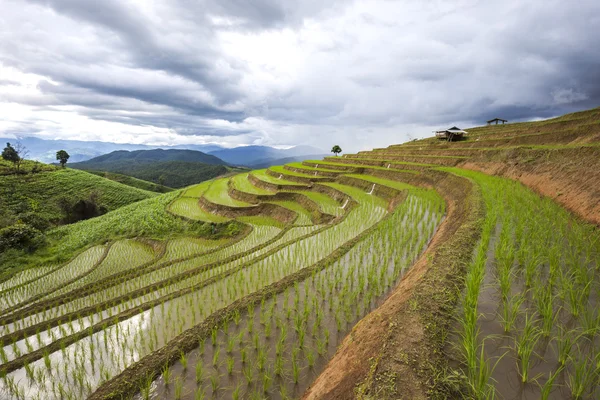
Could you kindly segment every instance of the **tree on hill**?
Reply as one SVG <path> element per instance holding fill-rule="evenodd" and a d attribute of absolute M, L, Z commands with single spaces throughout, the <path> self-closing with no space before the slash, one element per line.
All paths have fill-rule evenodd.
<path fill-rule="evenodd" d="M 342 150 L 340 146 L 338 145 L 334 145 L 331 150 L 331 152 L 335 154 L 337 156 L 340 152 L 341 154 Z"/>
<path fill-rule="evenodd" d="M 70 155 L 64 150 L 58 150 L 56 154 L 56 159 L 59 160 L 60 163 L 63 168 L 64 168 L 67 161 L 70 157 Z"/>
<path fill-rule="evenodd" d="M 25 146 L 18 142 L 13 147 L 9 142 L 3 150 L 2 154 L 2 158 L 7 161 L 12 162 L 14 166 L 17 173 L 19 172 L 21 164 L 24 159 L 29 153 Z"/>

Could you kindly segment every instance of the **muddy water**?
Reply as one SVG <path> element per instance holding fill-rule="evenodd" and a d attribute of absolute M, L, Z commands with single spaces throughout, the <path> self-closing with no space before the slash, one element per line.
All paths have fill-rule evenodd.
<path fill-rule="evenodd" d="M 593 313 L 597 330 L 591 333 L 584 334 L 581 322 L 583 315 L 575 317 L 570 313 L 568 304 L 558 296 L 558 285 L 552 289 L 555 320 L 548 335 L 540 335 L 536 341 L 528 372 L 528 382 L 522 383 L 520 361 L 516 349 L 518 339 L 525 327 L 528 319 L 537 328 L 541 329 L 541 316 L 537 310 L 535 290 L 539 290 L 547 284 L 549 266 L 547 262 L 538 266 L 537 277 L 531 288 L 526 286 L 523 268 L 516 259 L 512 267 L 514 275 L 511 284 L 510 297 L 523 295 L 524 300 L 520 307 L 515 326 L 506 334 L 502 318 L 503 303 L 499 285 L 499 274 L 495 257 L 501 226 L 498 226 L 491 239 L 487 254 L 486 271 L 478 302 L 478 324 L 480 341 L 484 342 L 485 357 L 494 369 L 491 377 L 497 397 L 501 399 L 528 400 L 540 399 L 542 395 L 542 388 L 561 365 L 558 357 L 559 342 L 564 333 L 574 341 L 569 358 L 564 367 L 556 376 L 547 399 L 572 399 L 572 388 L 579 363 L 587 358 L 587 365 L 582 369 L 589 374 L 583 399 L 600 399 L 600 390 L 597 379 L 592 376 L 594 370 L 600 368 L 600 319 L 596 310 L 599 303 L 600 286 L 597 278 L 591 282 L 594 288 L 585 304 Z M 454 347 L 446 349 L 453 360 L 450 365 L 459 369 L 461 356 Z M 454 343 L 459 343 L 459 336 L 455 333 L 450 341 Z M 592 270 L 599 268 L 593 263 L 589 263 L 588 268 Z M 455 330 L 460 333 L 460 324 L 455 324 Z M 560 268 L 567 269 L 563 261 Z"/>
<path fill-rule="evenodd" d="M 396 228 L 414 233 L 402 242 L 378 239 L 375 243 L 366 239 L 333 265 L 258 306 L 242 313 L 239 321 L 232 321 L 217 332 L 214 346 L 210 337 L 186 356 L 186 368 L 181 361 L 172 366 L 169 384 L 165 383 L 164 375 L 152 383 L 149 393 L 138 394 L 137 399 L 148 397 L 157 399 L 170 398 L 192 399 L 197 398 L 261 398 L 280 399 L 300 397 L 327 364 L 340 343 L 358 321 L 384 301 L 390 291 L 424 248 L 417 248 L 414 243 L 427 244 L 433 233 L 437 216 L 427 214 L 426 222 L 416 222 L 408 229 L 408 218 L 397 221 Z M 202 373 L 198 383 L 196 377 L 196 365 L 201 365 Z M 382 278 L 380 283 L 373 279 L 374 274 Z M 424 232 L 427 236 L 422 237 L 416 232 Z"/>

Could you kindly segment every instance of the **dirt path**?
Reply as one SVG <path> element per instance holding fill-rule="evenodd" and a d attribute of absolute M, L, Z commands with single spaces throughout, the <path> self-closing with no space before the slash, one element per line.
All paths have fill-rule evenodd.
<path fill-rule="evenodd" d="M 435 295 L 436 291 L 446 293 L 444 287 L 450 287 L 455 280 L 461 276 L 461 259 L 470 253 L 470 247 L 478 233 L 473 223 L 480 214 L 481 203 L 478 192 L 468 180 L 452 176 L 437 174 L 434 178 L 436 188 L 448 203 L 447 217 L 440 226 L 429 247 L 398 285 L 383 305 L 360 321 L 342 343 L 324 371 L 307 391 L 303 399 L 401 398 L 412 399 L 427 398 L 427 392 L 433 384 L 424 378 L 427 374 L 422 374 L 424 363 L 429 362 L 433 365 L 441 353 L 435 354 L 437 347 L 435 329 L 431 329 L 429 316 L 441 312 L 449 300 Z"/>

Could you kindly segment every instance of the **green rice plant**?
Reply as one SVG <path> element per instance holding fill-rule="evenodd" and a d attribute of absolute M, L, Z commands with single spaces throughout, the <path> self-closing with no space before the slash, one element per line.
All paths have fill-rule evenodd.
<path fill-rule="evenodd" d="M 220 387 L 220 378 L 216 375 L 211 375 L 210 380 L 213 396 L 215 396 L 218 394 Z"/>
<path fill-rule="evenodd" d="M 293 382 L 297 385 L 299 381 L 300 369 L 298 362 L 296 359 L 292 359 L 292 374 Z"/>
<path fill-rule="evenodd" d="M 217 346 L 214 350 L 212 361 L 212 366 L 218 370 L 219 364 L 220 348 L 218 347 Z"/>
<path fill-rule="evenodd" d="M 308 363 L 309 368 L 313 369 L 315 362 L 315 355 L 311 350 L 307 348 L 305 351 L 305 355 Z"/>
<path fill-rule="evenodd" d="M 247 352 L 246 347 L 242 347 L 240 350 L 241 361 L 243 365 L 244 364 L 247 362 Z"/>
<path fill-rule="evenodd" d="M 507 334 L 513 330 L 517 319 L 519 314 L 519 311 L 525 299 L 522 293 L 509 298 L 508 300 L 502 298 L 502 311 L 501 320 L 505 334 Z"/>
<path fill-rule="evenodd" d="M 592 339 L 600 332 L 600 315 L 596 308 L 588 307 L 584 309 L 579 318 L 580 323 L 583 330 L 582 334 L 587 336 Z"/>
<path fill-rule="evenodd" d="M 175 381 L 175 387 L 174 396 L 176 400 L 180 400 L 182 395 L 183 389 L 183 380 L 180 378 L 182 377 L 177 377 Z"/>
<path fill-rule="evenodd" d="M 254 368 L 250 365 L 248 364 L 247 363 L 243 369 L 243 373 L 246 380 L 247 385 L 249 386 L 252 384 L 254 377 Z"/>
<path fill-rule="evenodd" d="M 226 351 L 229 355 L 230 354 L 232 353 L 237 341 L 237 336 L 228 336 L 227 341 L 226 347 Z"/>
<path fill-rule="evenodd" d="M 531 363 L 531 358 L 534 353 L 534 349 L 541 334 L 541 331 L 534 325 L 534 321 L 530 319 L 528 315 L 526 317 L 524 327 L 522 333 L 515 340 L 515 346 L 517 354 L 517 359 L 522 381 L 523 383 L 527 383 L 529 380 L 529 375 L 528 375 Z"/>
<path fill-rule="evenodd" d="M 204 371 L 202 362 L 199 360 L 196 365 L 195 368 L 195 377 L 196 383 L 200 384 L 202 382 L 203 378 Z"/>
<path fill-rule="evenodd" d="M 239 400 L 241 395 L 241 383 L 238 383 L 234 389 L 232 393 L 232 399 L 235 400 Z"/>
<path fill-rule="evenodd" d="M 231 356 L 227 358 L 226 365 L 227 371 L 230 376 L 233 375 L 233 370 L 235 362 L 233 358 Z"/>
<path fill-rule="evenodd" d="M 194 400 L 204 400 L 206 397 L 206 395 L 202 386 L 201 386 L 197 388 L 194 394 Z"/>
<path fill-rule="evenodd" d="M 211 341 L 213 348 L 216 344 L 217 340 L 218 328 L 216 327 L 214 327 L 211 332 Z"/>
<path fill-rule="evenodd" d="M 558 313 L 554 313 L 552 290 L 550 286 L 540 286 L 535 288 L 535 297 L 538 313 L 541 317 L 541 332 L 544 337 L 549 337 L 554 323 L 558 317 Z"/>
<path fill-rule="evenodd" d="M 202 355 L 204 354 L 205 350 L 205 339 L 203 338 L 199 340 L 199 354 Z"/>
<path fill-rule="evenodd" d="M 549 373 L 547 381 L 542 385 L 540 387 L 541 390 L 540 397 L 542 400 L 546 400 L 549 399 L 549 398 L 554 386 L 554 383 L 558 375 L 563 371 L 564 367 L 560 366 L 557 370 L 552 373 L 552 372 Z"/>
<path fill-rule="evenodd" d="M 567 385 L 571 391 L 572 399 L 582 399 L 589 389 L 592 382 L 593 382 L 595 370 L 583 355 L 572 361 L 574 365 L 573 372 L 568 373 Z"/>
<path fill-rule="evenodd" d="M 261 371 L 263 371 L 265 367 L 267 360 L 267 356 L 265 348 L 261 345 L 259 349 L 258 349 L 256 361 L 258 369 Z"/>
<path fill-rule="evenodd" d="M 283 356 L 280 354 L 278 354 L 275 359 L 274 366 L 274 374 L 279 377 L 283 376 L 284 368 L 283 360 Z"/>
<path fill-rule="evenodd" d="M 181 352 L 180 355 L 180 362 L 182 366 L 184 371 L 187 370 L 188 362 L 187 358 L 184 352 Z"/>
<path fill-rule="evenodd" d="M 262 375 L 263 391 L 263 393 L 267 394 L 272 384 L 272 379 L 270 371 L 266 370 L 265 370 Z"/>
<path fill-rule="evenodd" d="M 165 384 L 167 387 L 170 383 L 170 379 L 172 374 L 171 371 L 170 366 L 167 364 L 165 364 L 162 368 L 161 372 Z"/>

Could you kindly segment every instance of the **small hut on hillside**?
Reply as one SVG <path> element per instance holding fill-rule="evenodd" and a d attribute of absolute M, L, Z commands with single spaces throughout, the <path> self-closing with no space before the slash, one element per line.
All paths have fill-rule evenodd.
<path fill-rule="evenodd" d="M 439 139 L 443 139 L 449 141 L 458 140 L 463 137 L 463 135 L 469 133 L 455 126 L 454 127 L 444 130 L 436 131 L 435 133 L 437 138 Z"/>
<path fill-rule="evenodd" d="M 503 124 L 509 121 L 499 118 L 495 118 L 491 120 L 489 120 L 487 121 L 487 125 L 492 125 L 490 124 L 495 123 L 497 125 L 500 121 Z"/>

